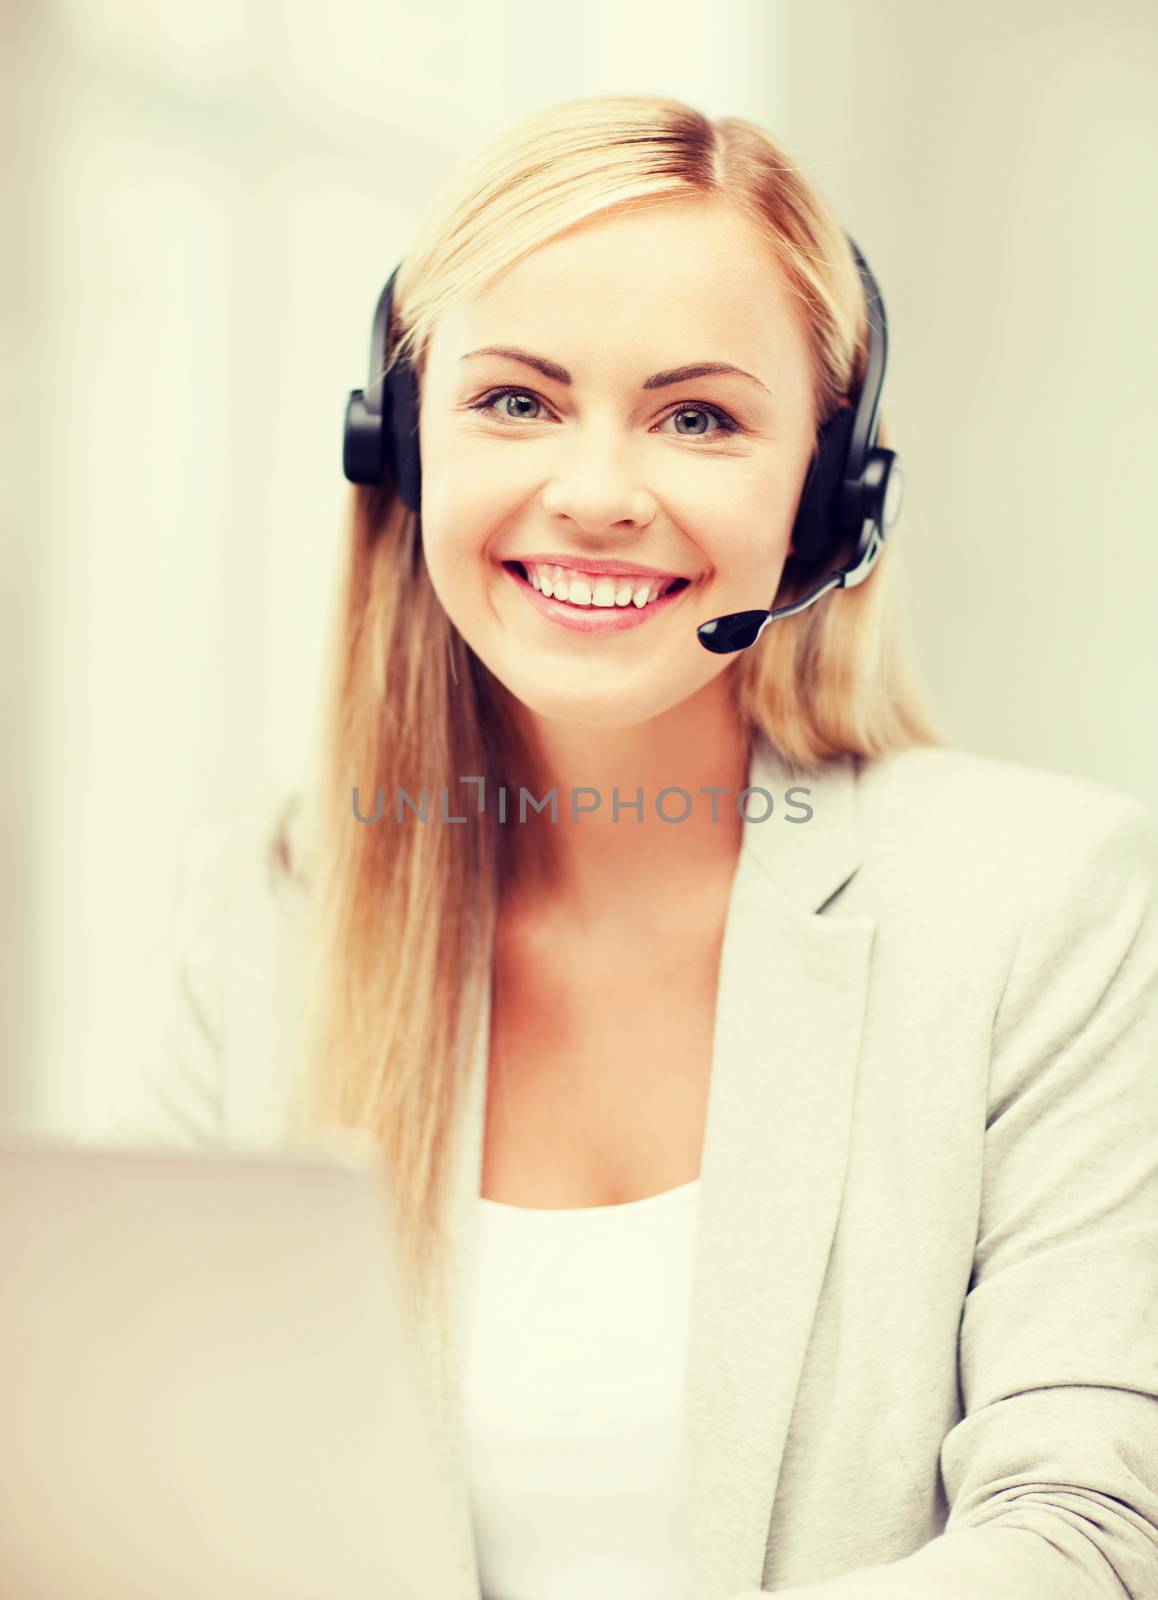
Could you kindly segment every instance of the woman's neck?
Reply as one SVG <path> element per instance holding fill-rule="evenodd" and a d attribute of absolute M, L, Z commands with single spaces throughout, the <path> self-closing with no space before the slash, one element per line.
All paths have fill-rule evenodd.
<path fill-rule="evenodd" d="M 555 791 L 554 819 L 549 804 L 539 814 L 528 804 L 521 822 L 517 786 L 505 801 L 511 865 L 505 898 L 511 907 L 550 907 L 564 914 L 569 926 L 597 927 L 631 920 L 646 905 L 645 924 L 653 924 L 657 906 L 694 912 L 696 898 L 729 884 L 739 855 L 744 825 L 737 799 L 749 782 L 751 739 L 721 695 L 700 695 L 639 728 L 604 730 L 538 723 L 530 728 L 529 747 L 534 753 L 533 779 L 523 785 L 540 805 Z"/>

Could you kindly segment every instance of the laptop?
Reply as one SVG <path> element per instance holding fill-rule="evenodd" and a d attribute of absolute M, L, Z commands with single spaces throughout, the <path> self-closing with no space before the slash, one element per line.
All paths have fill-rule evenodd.
<path fill-rule="evenodd" d="M 420 1362 L 403 1311 L 391 1196 L 383 1164 L 368 1136 L 340 1136 L 314 1149 L 214 1152 L 93 1146 L 0 1131 L 0 1596 L 37 1600 L 453 1600 L 464 1582 L 452 1565 L 446 1537 L 448 1504 Z"/>

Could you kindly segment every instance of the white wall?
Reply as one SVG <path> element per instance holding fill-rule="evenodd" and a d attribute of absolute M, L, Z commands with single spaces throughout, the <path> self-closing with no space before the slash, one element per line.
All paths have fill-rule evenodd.
<path fill-rule="evenodd" d="M 526 111 L 575 93 L 643 89 L 766 123 L 811 170 L 878 273 L 891 319 L 890 413 L 909 473 L 905 523 L 925 665 L 950 733 L 969 747 L 1097 776 L 1158 801 L 1152 702 L 1158 663 L 1148 612 L 1158 566 L 1154 511 L 1154 94 L 1158 46 L 1149 5 L 978 4 L 949 13 L 910 0 L 698 3 L 382 5 L 381 0 L 61 0 L 10 8 L 5 115 L 14 133 L 4 174 L 13 247 L 4 252 L 3 323 L 20 381 L 3 392 L 12 450 L 4 486 L 13 536 L 3 599 L 5 776 L 0 947 L 7 959 L 0 1116 L 68 1127 L 125 1047 L 150 961 L 171 927 L 177 852 L 194 824 L 268 801 L 297 781 L 314 700 L 323 617 L 344 501 L 339 435 L 347 390 L 362 383 L 373 303 L 435 186 L 460 155 Z"/>
<path fill-rule="evenodd" d="M 978 0 L 964 8 L 879 0 L 870 5 L 817 0 L 783 8 L 781 132 L 853 232 L 880 280 L 890 321 L 890 403 L 907 469 L 905 527 L 925 671 L 953 742 L 996 755 L 1087 775 L 1158 802 L 1158 388 L 1158 203 L 1158 7 L 1149 0 L 1114 0 L 1096 9 L 1077 0 Z"/>

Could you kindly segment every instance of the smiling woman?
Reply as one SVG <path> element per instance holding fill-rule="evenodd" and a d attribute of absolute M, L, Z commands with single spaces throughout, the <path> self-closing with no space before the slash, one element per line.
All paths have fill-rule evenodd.
<path fill-rule="evenodd" d="M 446 1536 L 462 1560 L 461 1600 L 750 1600 L 769 1589 L 803 1599 L 1114 1600 L 1158 1594 L 1158 1278 L 1158 836 L 1141 802 L 1093 784 L 944 747 L 914 687 L 897 595 L 902 542 L 891 534 L 865 581 L 775 619 L 748 648 L 718 654 L 696 632 L 707 618 L 798 601 L 858 547 L 865 417 L 884 373 L 871 279 L 808 177 L 763 129 L 651 97 L 606 97 L 557 105 L 484 152 L 448 188 L 382 296 L 369 385 L 350 398 L 347 471 L 355 480 L 315 762 L 260 875 L 248 833 L 213 855 L 199 882 L 172 1004 L 142 1074 L 142 1097 L 165 1127 L 211 1141 L 346 1125 L 371 1130 L 385 1153 L 458 1515 Z M 429 826 L 360 825 L 358 793 L 442 796 L 447 810 Z M 565 824 L 503 808 L 521 789 L 562 794 Z M 284 1018 L 299 974 L 308 1004 L 301 1040 Z M 744 809 L 753 793 L 803 804 Z"/>
<path fill-rule="evenodd" d="M 798 775 L 821 766 L 940 742 L 913 682 L 897 598 L 899 541 L 863 587 L 772 628 L 760 648 L 732 657 L 705 651 L 696 630 L 710 618 L 799 597 L 817 573 L 793 548 L 796 514 L 824 425 L 849 412 L 866 369 L 868 312 L 849 242 L 821 199 L 762 129 L 733 118 L 714 126 L 672 101 L 613 97 L 565 104 L 515 131 L 457 175 L 396 273 L 367 393 L 419 438 L 397 486 L 384 460 L 355 489 L 347 583 L 335 623 L 330 699 L 299 852 L 332 887 L 331 918 L 314 932 L 319 963 L 311 1116 L 367 1121 L 383 1139 L 398 1172 L 416 1272 L 437 1253 L 436 1163 L 457 1107 L 454 1064 L 469 1045 L 494 976 L 484 1194 L 561 1205 L 644 1193 L 698 1169 L 710 1052 L 692 1042 L 710 1031 L 720 954 L 743 835 L 739 816 L 625 830 L 609 805 L 576 827 L 441 829 L 439 839 L 396 841 L 389 855 L 347 837 L 354 785 L 454 794 L 467 773 L 485 773 L 497 788 L 744 790 L 756 737 Z M 535 969 L 548 925 L 574 944 L 566 995 L 554 984 L 575 1060 L 606 1055 L 579 1001 L 597 979 L 614 1008 L 608 964 L 636 1016 L 674 1003 L 648 986 L 630 953 L 665 937 L 683 966 L 712 975 L 682 1021 L 686 1137 L 647 1160 L 605 1128 L 584 1141 L 510 1138 L 523 1055 L 546 1077 L 544 1046 L 514 1047 L 527 1033 L 514 995 Z M 359 1059 L 354 994 L 383 1027 Z M 440 999 L 430 963 L 453 977 L 457 1005 Z M 568 1074 L 557 1028 L 549 1052 L 555 1079 Z M 850 554 L 839 531 L 823 551 L 827 566 Z M 379 1101 L 383 1057 L 390 1058 L 390 1114 Z M 376 951 L 406 945 L 411 955 L 382 963 Z M 415 394 L 397 388 L 405 364 Z"/>

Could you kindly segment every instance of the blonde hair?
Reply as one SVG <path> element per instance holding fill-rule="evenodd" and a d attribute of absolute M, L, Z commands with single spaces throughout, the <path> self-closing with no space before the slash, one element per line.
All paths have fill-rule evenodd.
<path fill-rule="evenodd" d="M 311 906 L 305 1069 L 293 1125 L 368 1128 L 381 1143 L 393 1178 L 406 1263 L 417 1289 L 445 1257 L 446 1185 L 454 1142 L 462 1131 L 462 1093 L 489 972 L 487 949 L 508 868 L 491 811 L 463 826 L 352 825 L 351 791 L 419 794 L 460 796 L 459 775 L 478 774 L 516 790 L 528 768 L 504 690 L 458 634 L 434 593 L 422 556 L 418 518 L 401 503 L 388 476 L 379 487 L 355 487 L 330 637 L 315 756 L 305 791 L 302 846 Z M 564 101 L 507 133 L 465 167 L 443 191 L 400 268 L 395 287 L 396 342 L 421 373 L 430 334 L 442 311 L 569 227 L 600 215 L 688 196 L 729 206 L 759 230 L 798 302 L 813 372 L 817 427 L 859 387 L 866 358 L 866 312 L 860 280 L 846 235 L 808 179 L 764 129 L 735 117 L 712 122 L 685 104 L 653 96 L 601 96 Z M 916 744 L 941 742 L 910 673 L 898 596 L 900 547 L 894 530 L 869 581 L 772 625 L 731 667 L 737 706 L 749 731 L 759 730 L 786 761 L 803 770 L 849 753 L 868 758 Z M 797 598 L 816 575 L 796 572 L 789 556 L 776 603 Z M 284 820 L 280 860 L 288 863 Z"/>

